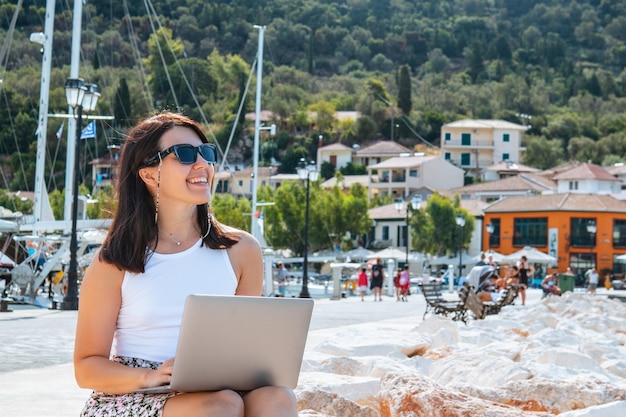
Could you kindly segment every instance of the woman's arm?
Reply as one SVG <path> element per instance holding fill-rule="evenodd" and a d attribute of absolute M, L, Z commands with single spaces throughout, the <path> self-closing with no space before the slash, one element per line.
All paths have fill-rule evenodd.
<path fill-rule="evenodd" d="M 138 368 L 131 368 L 109 360 L 110 352 L 117 320 L 121 304 L 121 285 L 124 273 L 113 265 L 100 261 L 96 255 L 88 269 L 82 283 L 80 291 L 80 299 L 74 351 L 74 364 L 76 381 L 80 387 L 116 394 L 127 393 L 142 388 L 167 384 L 171 375 L 171 364 L 169 360 L 157 371 Z"/>
<path fill-rule="evenodd" d="M 228 249 L 229 257 L 237 278 L 238 282 L 236 293 L 238 295 L 259 296 L 262 294 L 264 273 L 262 253 L 261 248 L 257 240 L 247 232 L 239 231 L 239 242 Z"/>

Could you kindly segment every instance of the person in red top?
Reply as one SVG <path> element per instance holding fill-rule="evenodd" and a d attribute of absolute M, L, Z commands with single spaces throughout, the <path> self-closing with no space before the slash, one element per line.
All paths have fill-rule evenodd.
<path fill-rule="evenodd" d="M 400 276 L 403 270 L 400 268 L 398 268 L 394 277 L 394 286 L 396 291 L 397 301 L 401 301 L 401 295 Z"/>
<path fill-rule="evenodd" d="M 365 267 L 363 267 L 360 272 L 358 276 L 358 280 L 357 284 L 359 292 L 363 301 L 368 288 L 368 278 Z"/>
<path fill-rule="evenodd" d="M 399 282 L 400 287 L 401 299 L 403 301 L 408 301 L 407 297 L 408 295 L 409 286 L 410 282 L 409 265 L 405 265 L 403 270 L 400 275 Z"/>

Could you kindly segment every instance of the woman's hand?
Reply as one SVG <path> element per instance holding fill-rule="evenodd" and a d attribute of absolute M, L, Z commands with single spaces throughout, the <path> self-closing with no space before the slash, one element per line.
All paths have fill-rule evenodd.
<path fill-rule="evenodd" d="M 145 379 L 144 384 L 146 388 L 156 387 L 166 385 L 170 383 L 174 362 L 174 357 L 163 362 L 157 369 L 147 373 Z"/>

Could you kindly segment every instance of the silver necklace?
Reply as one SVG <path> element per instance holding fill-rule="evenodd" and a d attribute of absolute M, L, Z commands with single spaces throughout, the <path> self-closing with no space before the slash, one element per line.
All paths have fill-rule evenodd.
<path fill-rule="evenodd" d="M 169 234 L 161 235 L 164 236 L 178 246 L 179 246 L 183 243 L 189 240 L 189 238 L 198 233 L 196 232 L 194 232 L 191 236 L 180 241 L 175 239 Z"/>

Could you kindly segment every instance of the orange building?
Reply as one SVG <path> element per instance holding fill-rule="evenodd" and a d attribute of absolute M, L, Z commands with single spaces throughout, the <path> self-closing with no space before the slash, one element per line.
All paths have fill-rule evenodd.
<path fill-rule="evenodd" d="M 624 264 L 616 261 L 616 256 L 626 253 L 626 203 L 609 195 L 566 193 L 515 197 L 508 197 L 492 204 L 484 210 L 484 225 L 492 224 L 493 230 L 490 234 L 485 226 L 483 232 L 483 250 L 491 249 L 506 255 L 517 251 L 526 246 L 531 246 L 558 259 L 555 271 L 564 272 L 569 265 L 581 280 L 584 271 L 595 265 L 602 277 L 611 272 L 617 275 L 624 275 Z"/>

